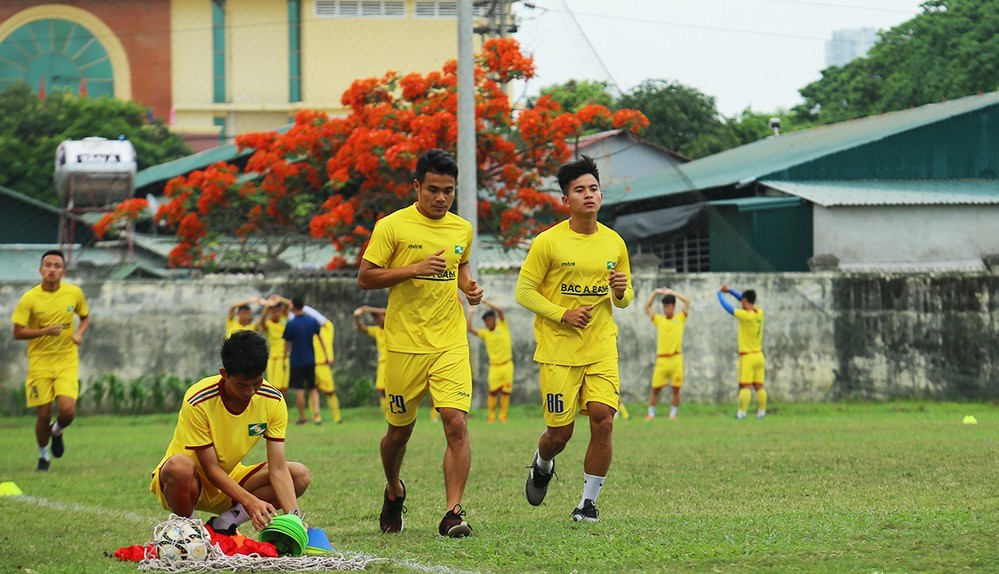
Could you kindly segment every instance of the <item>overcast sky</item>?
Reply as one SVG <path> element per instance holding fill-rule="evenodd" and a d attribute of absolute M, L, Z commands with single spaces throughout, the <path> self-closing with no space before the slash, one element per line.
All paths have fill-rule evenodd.
<path fill-rule="evenodd" d="M 516 36 L 535 57 L 539 76 L 525 87 L 528 94 L 536 93 L 541 87 L 574 78 L 611 79 L 625 92 L 648 78 L 663 78 L 691 86 L 714 98 L 721 114 L 732 116 L 749 107 L 758 112 L 770 112 L 802 102 L 797 90 L 820 77 L 820 71 L 826 67 L 826 44 L 834 30 L 856 28 L 888 29 L 918 15 L 922 0 L 531 0 L 538 10 L 518 9 L 521 27 Z"/>

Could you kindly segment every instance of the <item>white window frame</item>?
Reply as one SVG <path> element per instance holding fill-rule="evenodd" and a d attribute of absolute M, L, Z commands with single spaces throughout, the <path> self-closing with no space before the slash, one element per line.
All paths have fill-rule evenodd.
<path fill-rule="evenodd" d="M 314 10 L 314 17 L 323 19 L 330 18 L 374 18 L 397 19 L 405 18 L 407 13 L 405 0 L 316 0 Z"/>
<path fill-rule="evenodd" d="M 436 19 L 457 18 L 457 4 L 458 0 L 415 0 L 414 5 L 414 17 L 420 19 Z M 489 5 L 473 6 L 473 17 L 478 18 L 483 18 L 487 16 L 489 9 Z M 447 6 L 447 11 L 442 10 L 442 4 Z"/>

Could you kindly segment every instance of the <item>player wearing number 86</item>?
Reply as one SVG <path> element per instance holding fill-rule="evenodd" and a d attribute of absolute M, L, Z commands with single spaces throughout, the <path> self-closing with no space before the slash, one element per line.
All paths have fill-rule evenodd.
<path fill-rule="evenodd" d="M 582 160 L 563 165 L 556 174 L 563 193 L 562 200 L 569 209 L 571 217 L 536 236 L 522 267 L 516 289 L 516 301 L 535 314 L 536 361 L 540 370 L 540 385 L 547 428 L 542 434 L 530 468 L 525 488 L 528 503 L 541 505 L 554 472 L 554 459 L 566 446 L 572 435 L 576 411 L 589 416 L 590 441 L 584 461 L 584 486 L 581 501 L 572 514 L 573 521 L 598 522 L 596 501 L 610 465 L 612 452 L 611 443 L 614 415 L 619 403 L 619 384 L 616 324 L 613 319 L 613 307 L 624 308 L 633 300 L 628 254 L 625 243 L 616 232 L 596 221 L 602 198 L 597 165 L 585 155 Z"/>

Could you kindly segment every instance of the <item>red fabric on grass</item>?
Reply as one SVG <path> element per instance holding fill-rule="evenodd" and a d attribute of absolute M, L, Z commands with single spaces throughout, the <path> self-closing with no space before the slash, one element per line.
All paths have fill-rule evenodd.
<path fill-rule="evenodd" d="M 211 527 L 205 526 L 211 537 L 211 543 L 220 547 L 223 553 L 227 556 L 257 554 L 262 557 L 279 557 L 276 548 L 272 543 L 260 542 L 239 534 L 233 536 L 217 533 Z M 145 556 L 146 546 L 137 545 L 119 548 L 114 554 L 119 560 L 141 562 Z M 155 545 L 148 545 L 149 550 L 153 549 Z"/>

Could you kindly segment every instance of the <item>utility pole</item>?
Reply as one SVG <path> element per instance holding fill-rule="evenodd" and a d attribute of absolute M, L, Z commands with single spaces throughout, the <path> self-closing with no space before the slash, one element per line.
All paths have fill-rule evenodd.
<path fill-rule="evenodd" d="M 479 257 L 478 248 L 477 195 L 476 126 L 474 93 L 473 0 L 457 0 L 458 14 L 457 22 L 458 52 L 457 85 L 458 92 L 457 113 L 458 130 L 457 139 L 457 161 L 459 169 L 458 188 L 458 214 L 471 223 L 474 234 L 469 264 L 473 277 L 478 277 L 477 269 Z"/>

